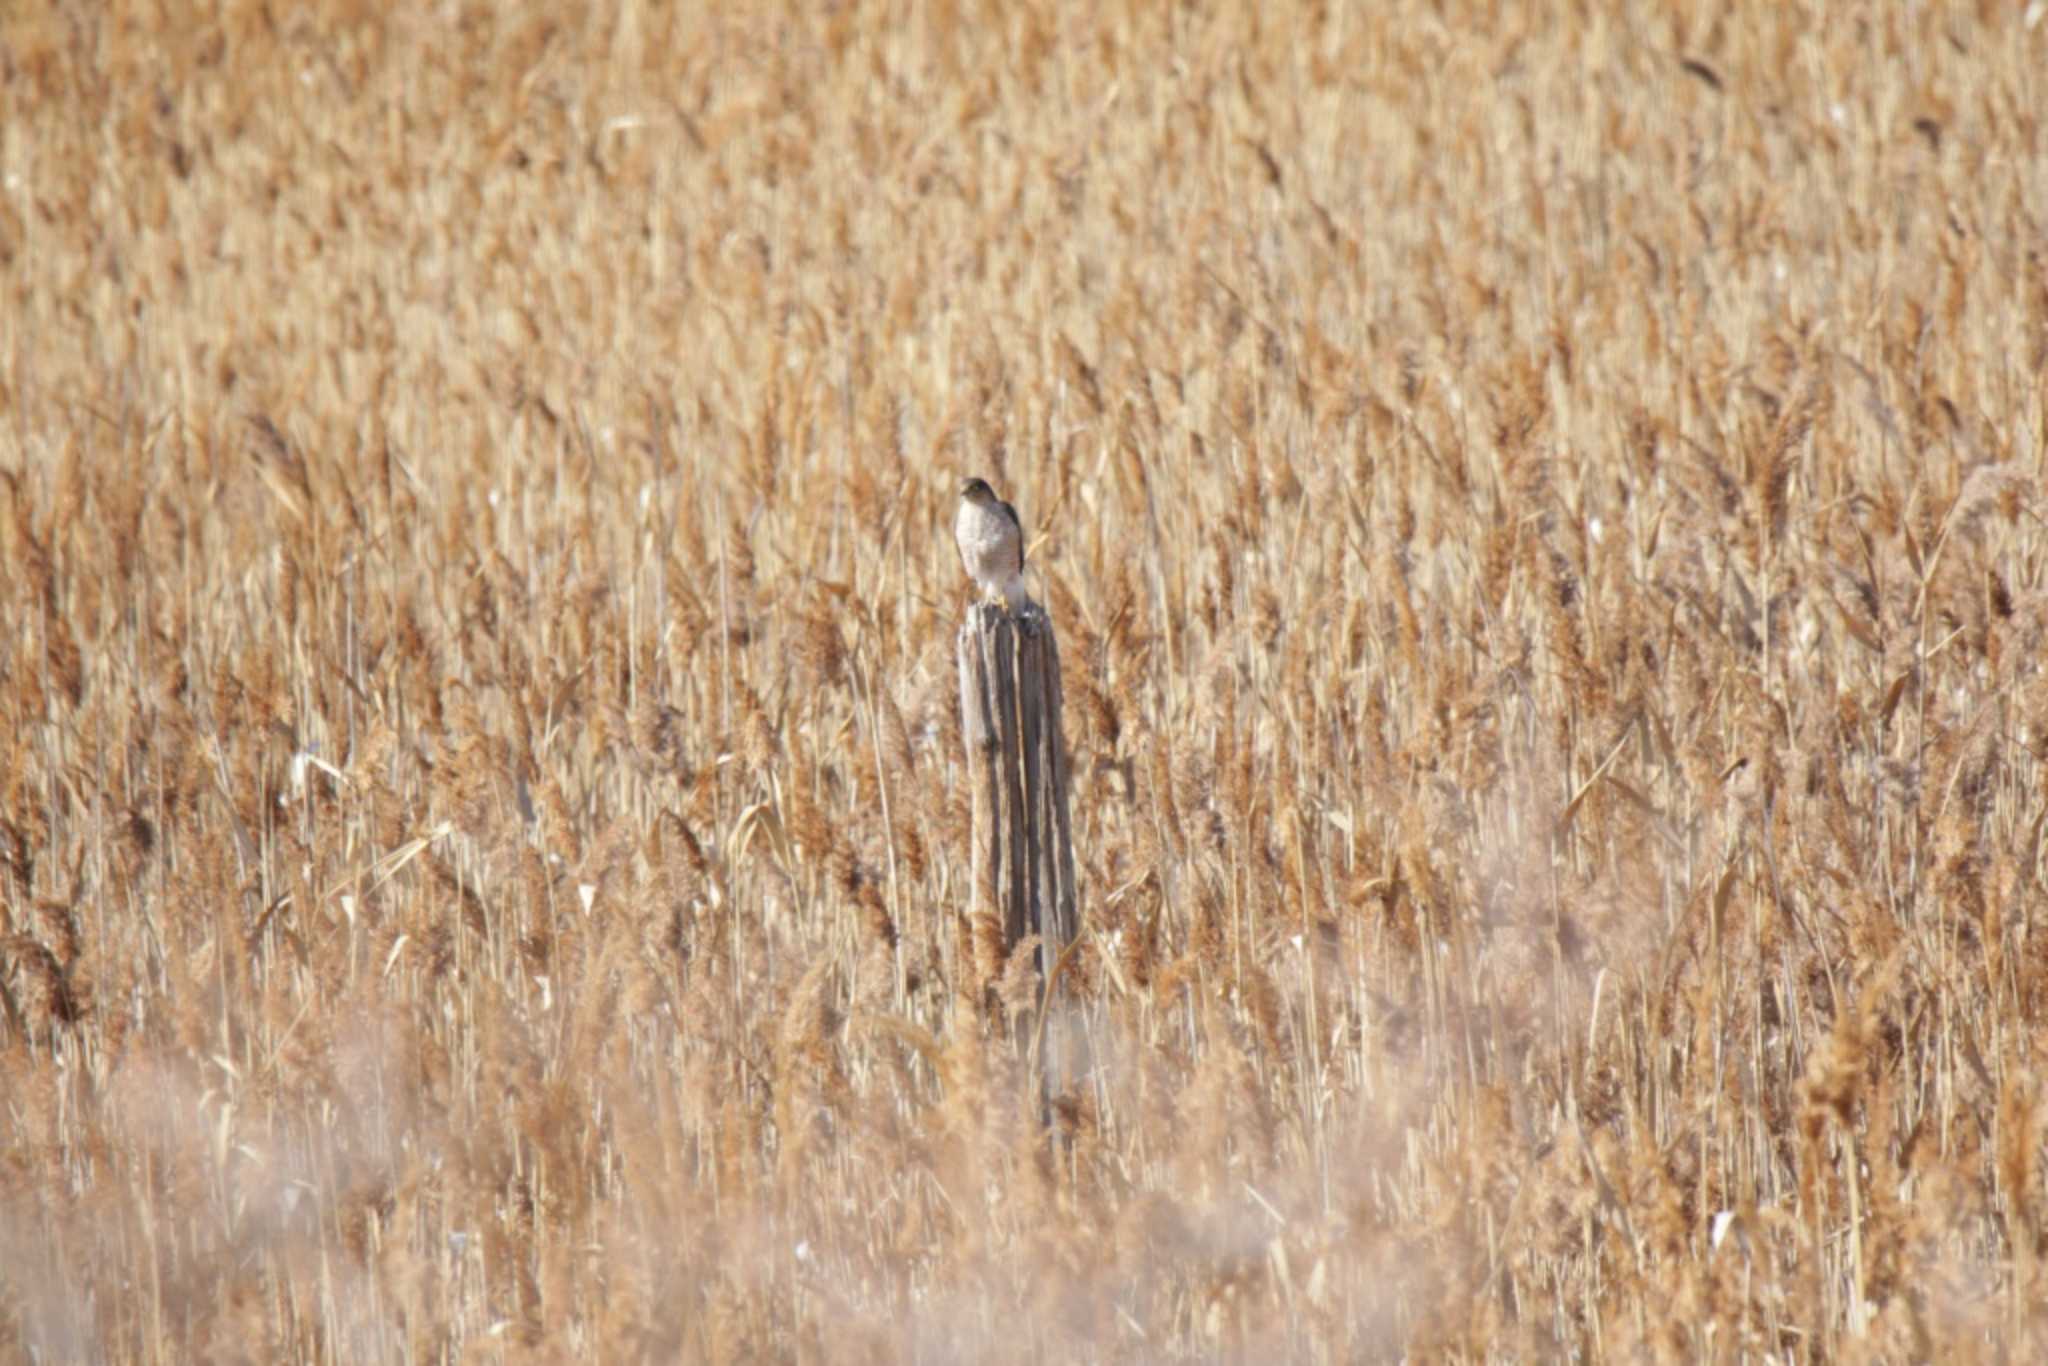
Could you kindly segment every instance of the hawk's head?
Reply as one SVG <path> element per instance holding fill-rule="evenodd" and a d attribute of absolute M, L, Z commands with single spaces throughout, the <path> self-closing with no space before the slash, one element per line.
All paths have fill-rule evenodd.
<path fill-rule="evenodd" d="M 992 488 L 985 479 L 978 477 L 966 479 L 960 489 L 961 499 L 981 504 L 991 504 L 998 501 Z"/>

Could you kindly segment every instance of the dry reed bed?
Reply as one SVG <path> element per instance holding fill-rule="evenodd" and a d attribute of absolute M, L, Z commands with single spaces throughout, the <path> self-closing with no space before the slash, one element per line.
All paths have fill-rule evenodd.
<path fill-rule="evenodd" d="M 31 1360 L 1215 1357 L 1997 1357 L 2043 1333 L 2041 796 L 2048 729 L 2041 489 L 2048 303 L 2041 118 L 2048 26 L 2017 10 L 1746 8 L 1706 28 L 1671 8 L 1556 16 L 1406 5 L 1273 16 L 1247 7 L 765 6 L 699 19 L 644 5 L 392 14 L 340 4 L 76 18 L 31 8 L 0 21 L 0 984 L 0 1356 Z M 952 476 L 969 467 L 1015 492 L 1064 642 L 1087 938 L 1072 967 L 1098 1070 L 1042 1136 L 1012 1037 L 1035 1003 L 1023 960 L 966 919 L 966 828 L 949 647 L 965 588 L 946 531 Z"/>

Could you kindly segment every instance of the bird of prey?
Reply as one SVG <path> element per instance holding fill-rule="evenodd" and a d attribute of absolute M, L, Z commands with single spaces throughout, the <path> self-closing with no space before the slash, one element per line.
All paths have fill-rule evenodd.
<path fill-rule="evenodd" d="M 1000 600 L 1013 612 L 1021 610 L 1028 601 L 1023 584 L 1024 550 L 1021 524 L 1013 506 L 999 499 L 986 480 L 976 477 L 963 482 L 955 524 L 956 539 L 967 572 L 988 600 Z"/>

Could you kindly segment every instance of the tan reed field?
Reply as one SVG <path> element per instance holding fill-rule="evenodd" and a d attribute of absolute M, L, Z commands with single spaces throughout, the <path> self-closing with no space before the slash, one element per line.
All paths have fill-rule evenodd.
<path fill-rule="evenodd" d="M 2042 894 L 2048 647 L 2048 18 L 2043 4 L 1781 5 L 733 4 L 21 4 L 0 15 L 0 1362 L 2026 1360 L 2048 1348 L 2048 901 Z M 983 473 L 1023 513 L 1036 594 L 1060 630 L 1084 931 L 1065 978 L 1093 1066 L 1043 1129 L 1030 1074 L 1034 949 L 976 921 L 952 643 L 971 590 L 949 530 L 960 476 Z"/>

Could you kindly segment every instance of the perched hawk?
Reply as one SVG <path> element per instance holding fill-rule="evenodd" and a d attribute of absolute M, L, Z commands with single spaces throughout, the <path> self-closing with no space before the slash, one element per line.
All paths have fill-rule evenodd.
<path fill-rule="evenodd" d="M 1014 507 L 998 498 L 986 480 L 971 477 L 962 485 L 955 525 L 956 538 L 965 568 L 987 599 L 1003 601 L 1012 612 L 1022 609 L 1028 600 L 1023 586 L 1024 551 L 1021 525 Z"/>

